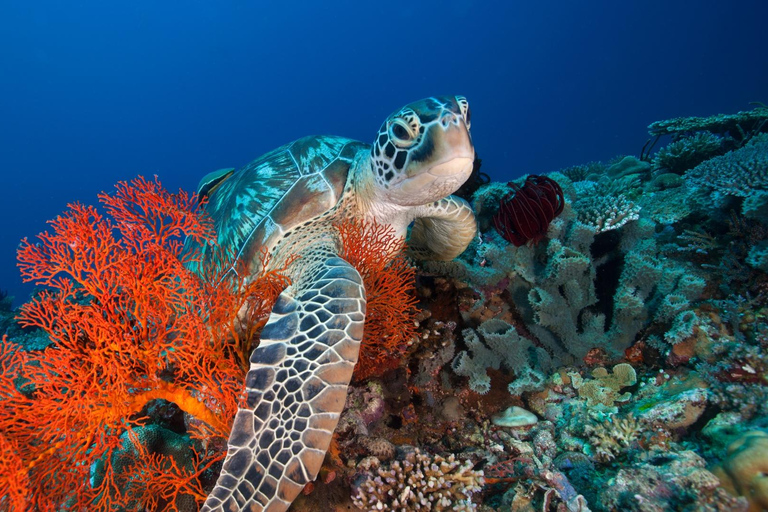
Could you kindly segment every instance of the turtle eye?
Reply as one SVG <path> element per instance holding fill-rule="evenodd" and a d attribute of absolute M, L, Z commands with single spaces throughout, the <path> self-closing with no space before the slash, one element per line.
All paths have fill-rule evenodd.
<path fill-rule="evenodd" d="M 390 125 L 390 135 L 394 143 L 398 146 L 402 147 L 411 145 L 414 139 L 414 137 L 408 126 L 403 121 L 397 120 Z"/>

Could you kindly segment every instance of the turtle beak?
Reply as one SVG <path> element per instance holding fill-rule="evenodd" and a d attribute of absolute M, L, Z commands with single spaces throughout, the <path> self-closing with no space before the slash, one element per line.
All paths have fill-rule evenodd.
<path fill-rule="evenodd" d="M 440 124 L 433 127 L 436 131 L 434 139 L 435 145 L 434 154 L 443 156 L 440 160 L 429 165 L 428 173 L 436 177 L 442 177 L 457 176 L 466 173 L 467 178 L 471 172 L 475 155 L 470 135 L 461 117 L 451 112 L 445 112 L 442 117 Z"/>
<path fill-rule="evenodd" d="M 474 155 L 470 156 L 457 156 L 444 161 L 432 166 L 429 170 L 428 173 L 436 177 L 444 177 L 453 176 L 466 173 L 471 173 L 474 159 Z"/>

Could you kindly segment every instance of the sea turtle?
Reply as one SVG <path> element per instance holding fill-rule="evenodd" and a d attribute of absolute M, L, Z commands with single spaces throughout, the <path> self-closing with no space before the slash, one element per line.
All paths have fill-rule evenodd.
<path fill-rule="evenodd" d="M 228 451 L 217 483 L 203 506 L 203 511 L 285 511 L 303 487 L 317 475 L 341 413 L 362 337 L 366 306 L 365 291 L 360 274 L 338 255 L 339 243 L 334 223 L 349 217 L 390 225 L 398 236 L 405 236 L 410 228 L 409 249 L 417 257 L 450 261 L 465 249 L 477 230 L 473 212 L 464 200 L 451 195 L 471 176 L 474 158 L 468 101 L 462 96 L 431 97 L 411 104 L 390 115 L 381 127 L 372 146 L 336 136 L 308 136 L 269 152 L 238 170 L 222 169 L 201 180 L 200 195 L 209 197 L 205 207 L 214 220 L 220 246 L 234 248 L 247 271 L 259 271 L 261 248 L 271 251 L 273 265 L 280 266 L 296 255 L 286 270 L 293 283 L 281 293 L 262 332 L 260 343 L 251 355 L 246 381 L 247 405 L 237 412 L 228 442 Z"/>

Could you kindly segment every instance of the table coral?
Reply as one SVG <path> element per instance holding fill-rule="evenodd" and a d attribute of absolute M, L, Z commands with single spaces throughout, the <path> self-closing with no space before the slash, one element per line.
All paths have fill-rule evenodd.
<path fill-rule="evenodd" d="M 765 170 L 768 166 L 768 134 L 762 134 L 753 138 L 750 142 L 739 148 L 724 155 L 712 158 L 702 163 L 685 174 L 685 180 L 690 185 L 702 189 L 705 193 L 699 200 L 704 202 L 714 200 L 717 206 L 724 203 L 728 197 L 746 198 L 751 200 L 743 205 L 742 210 L 745 215 L 754 215 L 758 218 L 768 200 L 768 195 L 764 194 L 768 189 L 768 174 Z"/>
<path fill-rule="evenodd" d="M 648 126 L 649 134 L 654 135 L 661 135 L 703 132 L 709 132 L 717 134 L 729 133 L 735 136 L 743 136 L 756 128 L 762 128 L 768 121 L 768 107 L 760 106 L 752 110 L 739 112 L 735 114 L 719 114 L 707 117 L 693 117 L 677 118 L 653 122 Z"/>
<path fill-rule="evenodd" d="M 640 206 L 621 195 L 617 196 L 610 196 L 600 195 L 583 198 L 579 201 L 577 207 L 579 220 L 585 224 L 595 228 L 596 234 L 620 228 L 628 222 L 639 219 Z"/>

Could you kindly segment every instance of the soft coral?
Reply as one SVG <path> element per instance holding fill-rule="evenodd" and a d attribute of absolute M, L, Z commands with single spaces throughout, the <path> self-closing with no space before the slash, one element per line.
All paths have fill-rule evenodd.
<path fill-rule="evenodd" d="M 366 312 L 365 329 L 358 362 L 355 368 L 354 377 L 357 381 L 374 376 L 381 376 L 387 371 L 398 367 L 403 361 L 407 347 L 416 332 L 415 318 L 417 314 L 414 283 L 415 270 L 403 256 L 404 243 L 389 226 L 352 219 L 347 219 L 335 225 L 340 234 L 341 248 L 340 256 L 353 265 L 362 275 L 366 292 Z"/>
<path fill-rule="evenodd" d="M 91 486 L 93 463 L 106 460 L 120 446 L 119 436 L 143 423 L 139 413 L 151 400 L 167 399 L 198 420 L 192 434 L 199 437 L 226 437 L 242 391 L 242 342 L 232 343 L 241 333 L 242 311 L 249 311 L 251 318 L 263 315 L 286 282 L 276 270 L 246 283 L 217 275 L 198 276 L 187 267 L 199 255 L 183 251 L 183 237 L 192 237 L 201 243 L 213 243 L 213 227 L 194 197 L 183 192 L 171 195 L 156 181 L 141 179 L 119 183 L 115 195 L 100 194 L 107 217 L 94 208 L 72 203 L 67 212 L 51 222 L 52 232 L 41 233 L 37 245 L 23 240 L 17 256 L 23 279 L 50 287 L 22 307 L 19 317 L 22 326 L 42 328 L 54 343 L 35 359 L 5 339 L 0 346 L 0 442 L 15 448 L 22 474 L 0 474 L 0 488 L 18 480 L 28 483 L 16 496 L 29 495 L 28 510 L 78 509 L 106 510 L 121 502 L 113 467 L 107 464 L 99 486 Z M 202 497 L 194 473 L 171 478 L 158 478 L 146 482 L 148 496 L 167 492 L 170 485 L 188 482 L 186 493 Z M 12 508 L 11 502 L 0 500 L 0 510 Z M 197 474 L 213 461 L 201 460 Z"/>

